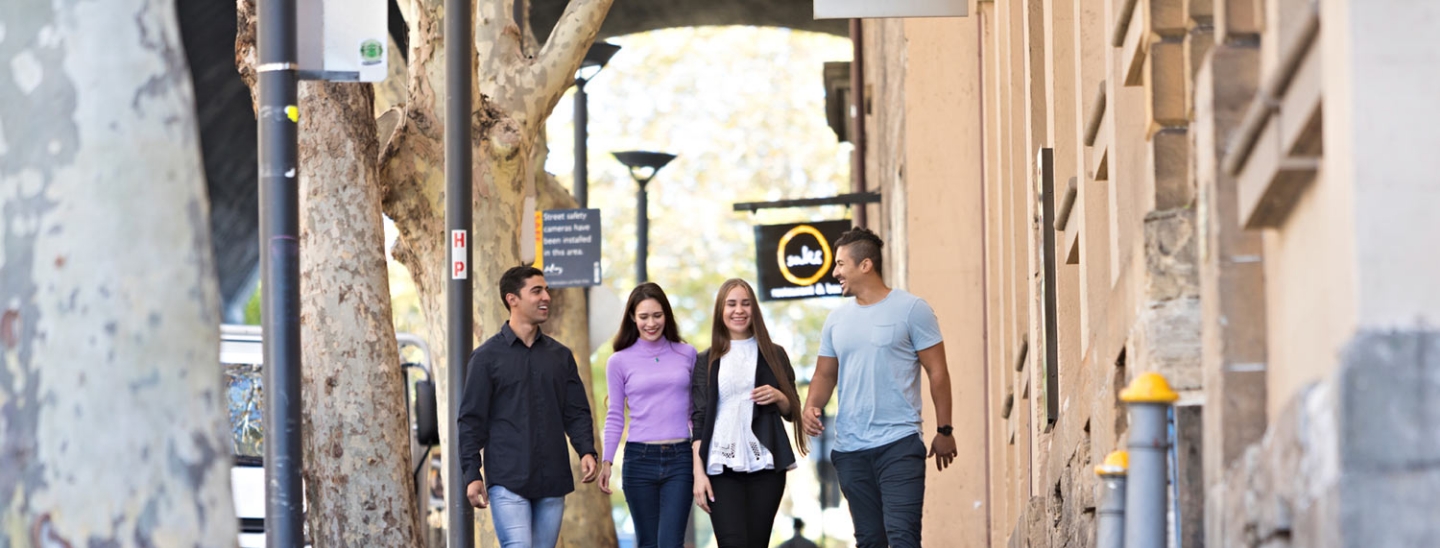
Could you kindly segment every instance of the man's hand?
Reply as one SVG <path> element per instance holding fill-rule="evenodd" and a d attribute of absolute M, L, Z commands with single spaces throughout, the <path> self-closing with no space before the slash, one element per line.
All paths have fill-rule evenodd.
<path fill-rule="evenodd" d="M 476 480 L 467 485 L 467 497 L 472 507 L 482 509 L 488 507 L 488 495 L 483 480 Z"/>
<path fill-rule="evenodd" d="M 821 414 L 821 409 L 814 407 L 806 407 L 802 414 L 803 427 L 807 435 L 814 437 L 819 436 L 823 433 L 824 427 L 820 418 Z"/>
<path fill-rule="evenodd" d="M 595 456 L 592 454 L 586 454 L 581 459 L 582 483 L 591 483 L 595 481 L 597 476 L 597 469 Z"/>
<path fill-rule="evenodd" d="M 604 461 L 601 465 L 599 476 L 599 487 L 602 492 L 608 495 L 613 494 L 610 483 L 612 472 L 612 463 L 608 461 Z"/>
<path fill-rule="evenodd" d="M 937 434 L 932 441 L 931 448 L 928 457 L 936 457 L 937 471 L 942 471 L 949 466 L 958 454 L 955 439 L 951 436 Z"/>

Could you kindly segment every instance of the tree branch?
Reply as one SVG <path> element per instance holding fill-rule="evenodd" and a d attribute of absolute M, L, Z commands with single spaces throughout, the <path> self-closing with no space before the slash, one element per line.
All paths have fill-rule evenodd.
<path fill-rule="evenodd" d="M 502 85 L 509 79 L 504 74 L 516 70 L 526 59 L 521 31 L 513 19 L 513 0 L 475 0 L 473 36 L 478 64 L 476 75 L 481 82 L 498 79 Z"/>
<path fill-rule="evenodd" d="M 537 61 L 528 68 L 537 81 L 536 97 L 546 99 L 539 112 L 532 113 L 535 118 L 542 118 L 553 108 L 568 87 L 573 84 L 575 74 L 593 42 L 614 0 L 571 0 L 538 55 Z"/>

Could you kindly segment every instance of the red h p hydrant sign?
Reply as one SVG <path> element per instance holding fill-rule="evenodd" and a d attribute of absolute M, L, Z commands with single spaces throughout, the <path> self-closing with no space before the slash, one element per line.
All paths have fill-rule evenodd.
<path fill-rule="evenodd" d="M 453 280 L 459 280 L 468 279 L 468 235 L 466 230 L 452 230 L 450 234 L 450 254 L 451 262 L 450 269 Z"/>

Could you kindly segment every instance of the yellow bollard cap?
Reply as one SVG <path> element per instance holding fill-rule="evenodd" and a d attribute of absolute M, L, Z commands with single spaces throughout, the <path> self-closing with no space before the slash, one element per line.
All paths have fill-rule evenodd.
<path fill-rule="evenodd" d="M 1095 467 L 1095 473 L 1100 476 L 1109 476 L 1126 475 L 1128 470 L 1128 452 L 1123 450 L 1118 450 L 1109 454 L 1101 465 Z"/>
<path fill-rule="evenodd" d="M 1162 375 L 1152 372 L 1147 372 L 1138 376 L 1120 394 L 1120 399 L 1127 403 L 1173 403 L 1179 399 L 1179 395 L 1173 390 Z"/>

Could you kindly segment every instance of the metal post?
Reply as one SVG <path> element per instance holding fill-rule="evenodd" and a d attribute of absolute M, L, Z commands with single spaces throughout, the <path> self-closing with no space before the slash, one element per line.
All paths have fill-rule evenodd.
<path fill-rule="evenodd" d="M 471 243 L 473 224 L 471 165 L 472 157 L 470 122 L 472 108 L 471 85 L 474 56 L 471 34 L 472 12 L 470 0 L 446 0 L 444 28 L 446 65 L 445 121 L 444 128 L 447 239 L 451 250 L 450 277 L 447 287 L 447 355 L 448 359 L 446 424 L 448 443 L 444 457 L 447 475 L 445 494 L 448 520 L 447 545 L 451 548 L 471 548 L 474 544 L 474 512 L 468 501 L 458 446 L 458 418 L 469 355 L 474 346 L 472 306 L 473 302 Z M 457 272 L 456 263 L 465 265 Z"/>
<path fill-rule="evenodd" d="M 258 3 L 258 65 L 260 114 L 258 118 L 262 283 L 262 312 L 264 360 L 265 416 L 266 543 L 269 548 L 303 546 L 303 509 L 301 433 L 301 372 L 299 307 L 299 261 L 298 140 L 296 6 L 294 0 L 266 0 Z"/>
<path fill-rule="evenodd" d="M 1124 539 L 1126 548 L 1162 548 L 1166 546 L 1167 517 L 1167 452 L 1168 446 L 1167 423 L 1168 408 L 1179 398 L 1162 375 L 1151 372 L 1138 376 L 1119 396 L 1128 404 L 1130 420 L 1128 447 L 1130 469 L 1125 492 L 1127 513 Z"/>
<path fill-rule="evenodd" d="M 585 89 L 586 79 L 576 78 L 575 83 L 576 91 L 574 95 L 574 132 L 575 136 L 574 171 L 574 196 L 577 202 L 577 208 L 584 209 L 588 207 L 588 95 Z"/>
<path fill-rule="evenodd" d="M 646 189 L 647 181 L 638 181 L 639 187 L 637 194 L 637 257 L 636 261 L 637 275 L 637 284 L 648 282 L 647 262 L 648 258 L 648 197 Z"/>
<path fill-rule="evenodd" d="M 1095 471 L 1100 481 L 1100 489 L 1097 513 L 1097 533 L 1096 548 L 1124 548 L 1126 478 L 1128 466 L 1128 454 L 1124 451 L 1115 451 L 1108 456 L 1102 465 L 1096 467 Z"/>

